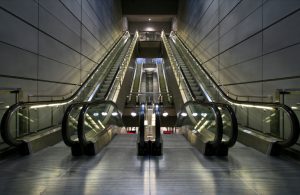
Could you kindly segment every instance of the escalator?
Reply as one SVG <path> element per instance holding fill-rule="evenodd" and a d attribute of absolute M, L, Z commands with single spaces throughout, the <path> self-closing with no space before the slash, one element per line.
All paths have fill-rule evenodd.
<path fill-rule="evenodd" d="M 205 98 L 200 86 L 194 77 L 195 76 L 191 73 L 194 72 L 190 70 L 186 63 L 181 56 L 175 47 L 175 46 L 172 40 L 170 39 L 169 38 L 169 43 L 172 49 L 174 56 L 183 75 L 188 84 L 192 94 L 195 98 L 196 99 L 201 101 L 205 101 Z M 195 75 L 195 72 L 194 73 Z"/>
<path fill-rule="evenodd" d="M 228 149 L 236 144 L 238 130 L 237 127 L 237 122 L 235 114 L 232 109 L 228 104 L 213 102 L 210 98 L 206 98 L 204 92 L 200 90 L 201 84 L 196 79 L 181 56 L 171 41 L 167 39 L 164 33 L 162 33 L 162 37 L 175 79 L 177 83 L 180 94 L 184 103 L 177 117 L 176 127 L 180 127 L 187 139 L 201 151 L 205 155 L 215 155 L 224 156 L 228 155 Z M 181 121 L 186 121 L 188 119 L 189 123 L 184 123 Z M 184 70 L 181 66 L 183 66 Z"/>
<path fill-rule="evenodd" d="M 138 100 L 138 95 L 140 90 L 140 86 L 142 73 L 143 61 L 141 60 L 136 60 L 135 66 L 135 70 L 133 80 L 133 84 L 131 86 L 130 94 L 127 99 L 127 104 L 135 105 L 136 103 L 138 106 L 139 98 Z"/>
<path fill-rule="evenodd" d="M 139 134 L 137 140 L 137 155 L 140 156 L 148 156 L 146 155 L 158 156 L 162 155 L 163 146 L 163 142 L 161 134 L 161 118 L 160 120 L 161 115 L 160 108 L 159 104 L 152 105 L 142 104 L 140 105 L 139 120 Z M 153 117 L 149 120 L 149 117 L 146 116 L 149 115 Z M 155 121 L 154 123 L 152 122 Z"/>
<path fill-rule="evenodd" d="M 170 43 L 173 53 L 172 59 L 178 63 L 178 68 L 185 78 L 192 92 L 190 93 L 194 93 L 197 99 L 207 102 L 212 102 L 217 101 L 223 104 L 231 105 L 237 117 L 239 133 L 238 140 L 244 144 L 252 147 L 264 153 L 272 155 L 278 155 L 283 149 L 288 148 L 295 144 L 299 137 L 299 121 L 292 109 L 285 105 L 277 103 L 243 101 L 235 100 L 238 98 L 228 96 L 205 69 L 202 65 L 188 49 L 177 35 L 172 31 L 168 42 Z M 276 133 L 279 128 L 282 133 Z M 225 131 L 225 136 L 228 135 Z"/>
<path fill-rule="evenodd" d="M 78 120 L 80 115 L 79 114 L 84 105 L 87 105 L 89 101 L 101 99 L 105 96 L 109 100 L 115 102 L 120 90 L 120 86 L 122 83 L 133 52 L 138 34 L 136 33 L 133 39 L 130 38 L 129 32 L 125 32 L 115 43 L 97 66 L 89 75 L 83 84 L 69 97 L 63 100 L 51 101 L 25 102 L 21 102 L 10 107 L 5 113 L 1 122 L 1 135 L 5 143 L 18 149 L 21 154 L 30 154 L 48 146 L 58 143 L 62 138 L 61 126 L 63 117 L 66 113 L 73 116 L 69 118 L 68 128 L 73 130 L 63 134 L 63 137 L 71 137 L 72 141 L 77 140 L 78 142 L 77 131 Z M 115 75 L 117 79 L 113 79 Z M 76 128 L 76 133 L 73 132 Z M 70 107 L 65 108 L 70 105 Z"/>
<path fill-rule="evenodd" d="M 96 93 L 95 98 L 94 96 L 93 100 L 100 100 L 105 99 L 114 80 L 115 79 L 119 69 L 126 54 L 129 48 L 131 42 L 129 39 L 124 46 L 119 48 L 115 56 L 107 68 L 108 69 L 103 70 L 104 75 L 106 75 L 104 81 L 101 83 L 99 83 L 99 87 L 100 86 Z"/>
<path fill-rule="evenodd" d="M 111 60 L 108 64 L 108 68 L 103 71 L 103 81 L 98 83 L 91 95 L 88 102 L 85 101 L 73 104 L 68 107 L 64 115 L 62 123 L 62 135 L 64 143 L 71 148 L 72 155 L 76 156 L 84 154 L 89 155 L 96 155 L 106 144 L 110 142 L 115 134 L 119 133 L 121 129 L 124 125 L 122 121 L 122 116 L 116 104 L 117 99 L 128 67 L 134 50 L 138 34 L 136 33 L 132 41 L 128 41 L 116 51 L 116 55 Z"/>
<path fill-rule="evenodd" d="M 159 87 L 161 96 L 161 100 L 159 102 L 163 105 L 167 105 L 173 103 L 170 101 L 172 101 L 169 94 L 169 91 L 166 79 L 165 73 L 165 69 L 164 64 L 162 59 L 161 61 L 160 61 L 156 63 L 158 75 L 159 83 Z"/>

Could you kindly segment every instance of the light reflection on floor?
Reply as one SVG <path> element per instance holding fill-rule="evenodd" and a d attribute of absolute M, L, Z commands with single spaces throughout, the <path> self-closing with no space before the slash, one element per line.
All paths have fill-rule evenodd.
<path fill-rule="evenodd" d="M 239 144 L 231 150 L 228 157 L 206 157 L 201 154 L 188 143 L 182 135 L 164 135 L 164 155 L 160 157 L 136 157 L 136 135 L 118 135 L 101 153 L 93 157 L 71 157 L 69 148 L 65 147 L 63 143 L 50 147 L 31 156 L 20 157 L 16 156 L 0 161 L 0 194 L 131 194 L 163 194 L 241 194 L 300 194 L 300 163 L 286 157 L 269 157 L 243 145 Z"/>

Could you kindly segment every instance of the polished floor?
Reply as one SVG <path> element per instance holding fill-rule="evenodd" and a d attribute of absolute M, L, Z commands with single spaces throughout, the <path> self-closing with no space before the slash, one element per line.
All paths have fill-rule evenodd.
<path fill-rule="evenodd" d="M 137 157 L 135 145 L 136 135 L 118 135 L 101 153 L 93 157 L 71 157 L 69 148 L 61 143 L 43 150 L 33 155 L 24 157 L 16 156 L 0 161 L 0 194 L 116 194 L 159 194 L 163 195 L 172 194 L 264 194 L 300 194 L 300 163 L 286 157 L 269 157 L 243 145 L 239 144 L 232 148 L 228 157 L 206 157 L 202 155 L 187 142 L 182 135 L 164 135 L 164 155 L 160 157 Z"/>

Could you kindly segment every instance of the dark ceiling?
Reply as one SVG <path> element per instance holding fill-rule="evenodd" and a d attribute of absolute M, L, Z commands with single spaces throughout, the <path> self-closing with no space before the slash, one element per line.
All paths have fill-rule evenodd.
<path fill-rule="evenodd" d="M 175 15 L 177 14 L 178 4 L 178 0 L 122 0 L 122 9 L 123 15 Z"/>

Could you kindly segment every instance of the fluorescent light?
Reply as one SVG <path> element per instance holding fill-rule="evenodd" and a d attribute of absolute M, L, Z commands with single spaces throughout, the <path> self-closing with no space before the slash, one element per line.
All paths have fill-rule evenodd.
<path fill-rule="evenodd" d="M 187 115 L 188 114 L 184 112 L 180 114 L 182 115 L 180 116 L 186 117 Z"/>
<path fill-rule="evenodd" d="M 94 114 L 93 112 L 93 116 L 97 117 L 98 115 L 99 117 L 99 113 L 95 112 Z"/>
<path fill-rule="evenodd" d="M 146 119 L 144 122 L 144 125 L 148 125 L 148 121 Z"/>
<path fill-rule="evenodd" d="M 134 117 L 136 117 L 137 113 L 135 112 L 131 112 L 131 116 Z"/>
<path fill-rule="evenodd" d="M 107 112 L 102 112 L 101 115 L 103 116 L 107 116 Z"/>
<path fill-rule="evenodd" d="M 164 116 L 162 117 L 167 117 L 168 116 L 168 112 L 164 112 L 162 115 Z"/>
<path fill-rule="evenodd" d="M 194 117 L 198 116 L 198 113 L 194 113 L 192 114 Z"/>

